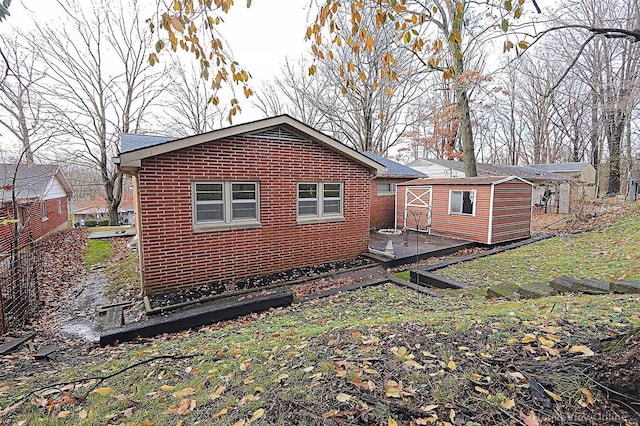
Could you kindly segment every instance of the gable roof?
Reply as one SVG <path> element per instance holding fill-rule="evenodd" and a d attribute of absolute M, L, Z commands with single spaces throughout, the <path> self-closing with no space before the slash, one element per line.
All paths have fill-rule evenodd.
<path fill-rule="evenodd" d="M 299 139 L 310 140 L 348 158 L 377 173 L 384 173 L 385 169 L 383 165 L 330 137 L 287 115 L 281 115 L 273 117 L 228 127 L 213 131 L 177 139 L 171 139 L 161 142 L 159 137 L 141 138 L 136 139 L 137 148 L 126 151 L 121 150 L 120 156 L 115 158 L 114 162 L 119 163 L 121 168 L 137 168 L 141 166 L 141 161 L 144 159 L 209 142 L 244 134 L 254 134 L 259 132 L 261 137 L 278 137 L 282 139 Z"/>
<path fill-rule="evenodd" d="M 402 183 L 401 185 L 415 186 L 416 185 L 496 185 L 513 181 L 519 181 L 527 184 L 533 186 L 533 183 L 530 182 L 517 176 L 480 176 L 478 177 L 450 178 L 417 179 Z"/>
<path fill-rule="evenodd" d="M 540 164 L 536 164 L 529 166 L 541 171 L 559 173 L 578 172 L 582 171 L 586 167 L 591 164 L 588 162 L 570 162 L 566 163 Z"/>
<path fill-rule="evenodd" d="M 361 153 L 386 167 L 386 172 L 377 174 L 380 177 L 413 178 L 418 177 L 427 177 L 424 173 L 407 166 L 374 153 L 365 151 Z"/>
<path fill-rule="evenodd" d="M 0 164 L 0 202 L 8 202 L 12 200 L 12 190 L 15 189 L 16 199 L 37 199 L 45 195 L 55 177 L 69 197 L 73 194 L 72 188 L 58 165 L 22 164 L 17 165 L 13 164 Z"/>

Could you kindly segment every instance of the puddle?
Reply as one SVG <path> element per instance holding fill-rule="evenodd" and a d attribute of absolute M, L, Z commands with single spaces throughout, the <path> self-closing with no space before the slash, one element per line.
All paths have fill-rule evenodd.
<path fill-rule="evenodd" d="M 81 338 L 90 342 L 95 343 L 99 342 L 100 334 L 96 329 L 95 331 L 96 321 L 91 321 L 87 319 L 79 317 L 76 317 L 62 325 L 60 328 L 60 332 L 72 338 Z"/>

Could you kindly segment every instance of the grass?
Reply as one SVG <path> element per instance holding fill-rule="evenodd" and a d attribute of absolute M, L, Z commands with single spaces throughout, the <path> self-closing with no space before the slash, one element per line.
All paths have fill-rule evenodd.
<path fill-rule="evenodd" d="M 445 298 L 435 299 L 388 284 L 245 317 L 200 329 L 94 351 L 92 363 L 63 368 L 45 376 L 0 382 L 0 409 L 20 403 L 6 413 L 6 424 L 198 424 L 319 424 L 336 416 L 336 423 L 350 423 L 367 417 L 371 423 L 387 424 L 389 417 L 404 425 L 420 416 L 425 424 L 469 411 L 478 424 L 506 424 L 520 413 L 577 413 L 587 388 L 599 404 L 607 397 L 599 392 L 592 379 L 576 373 L 576 355 L 568 350 L 575 345 L 587 345 L 597 353 L 599 341 L 640 327 L 640 295 L 575 295 L 489 303 L 478 292 L 443 291 Z M 500 280 L 513 281 L 534 273 L 539 277 L 566 271 L 612 277 L 622 274 L 633 278 L 638 260 L 630 245 L 639 239 L 639 215 L 614 223 L 603 235 L 582 235 L 548 240 L 549 246 L 537 244 L 474 262 L 475 275 L 465 275 L 479 286 L 487 285 L 482 281 L 495 272 L 490 268 L 504 268 Z M 536 379 L 560 398 L 550 410 L 534 404 L 523 384 L 505 374 L 504 363 L 511 370 Z M 578 262 L 576 253 L 591 253 L 596 250 L 609 253 L 609 262 Z M 613 416 L 612 406 L 603 403 L 584 410 L 585 419 L 602 413 Z M 188 356 L 183 359 L 153 359 L 160 355 Z M 526 255 L 516 253 L 532 247 L 539 247 Z M 563 361 L 574 362 L 573 367 L 561 368 Z M 543 252 L 562 259 L 543 259 Z M 95 379 L 124 371 L 103 381 Z M 464 273 L 457 266 L 448 272 Z M 122 263 L 134 262 L 127 254 Z M 545 346 L 552 337 L 556 346 Z M 506 400 L 516 405 L 505 409 Z"/>
<path fill-rule="evenodd" d="M 107 290 L 107 296 L 112 297 L 119 293 L 124 293 L 128 292 L 132 294 L 139 290 L 139 268 L 137 252 L 136 250 L 118 248 L 116 244 L 112 244 L 110 257 L 119 256 L 108 267 L 106 273 L 109 280 L 109 284 Z M 127 240 L 117 242 L 122 245 Z"/>
<path fill-rule="evenodd" d="M 89 240 L 89 242 L 84 262 L 85 266 L 101 265 L 105 264 L 109 261 L 110 257 L 111 242 L 108 240 Z"/>

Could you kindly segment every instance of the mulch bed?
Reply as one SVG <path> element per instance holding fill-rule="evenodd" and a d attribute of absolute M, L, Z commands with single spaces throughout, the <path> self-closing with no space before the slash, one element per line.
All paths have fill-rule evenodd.
<path fill-rule="evenodd" d="M 294 284 L 306 279 L 312 279 L 327 275 L 336 274 L 358 268 L 376 265 L 376 262 L 363 256 L 349 260 L 327 263 L 306 267 L 289 269 L 289 270 L 273 274 L 237 280 L 222 281 L 204 284 L 196 287 L 158 294 L 149 296 L 149 302 L 152 309 L 156 309 L 191 302 L 195 303 L 200 300 L 209 298 L 213 296 L 245 290 L 254 290 L 258 291 L 262 288 L 279 284 L 285 285 L 289 283 Z"/>

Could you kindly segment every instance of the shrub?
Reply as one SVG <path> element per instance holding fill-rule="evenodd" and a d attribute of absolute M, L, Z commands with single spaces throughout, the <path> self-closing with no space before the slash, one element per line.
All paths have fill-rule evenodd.
<path fill-rule="evenodd" d="M 85 224 L 86 227 L 96 227 L 98 223 L 96 220 L 92 219 L 87 219 L 84 224 Z"/>
<path fill-rule="evenodd" d="M 97 221 L 98 226 L 108 226 L 109 224 L 109 219 L 107 218 L 103 218 L 105 219 L 101 219 Z"/>

